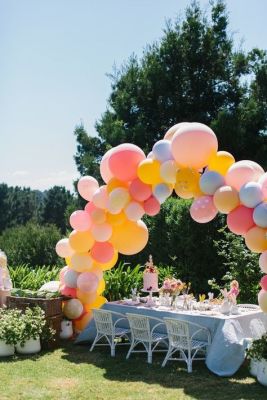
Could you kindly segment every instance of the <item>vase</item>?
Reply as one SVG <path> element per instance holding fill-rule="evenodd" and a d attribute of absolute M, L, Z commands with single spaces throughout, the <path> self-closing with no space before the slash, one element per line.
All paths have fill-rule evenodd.
<path fill-rule="evenodd" d="M 255 359 L 251 359 L 250 362 L 249 370 L 251 375 L 254 377 L 257 377 L 259 362 L 259 361 Z"/>
<path fill-rule="evenodd" d="M 14 355 L 15 351 L 15 346 L 13 345 L 7 344 L 2 340 L 0 340 L 0 357 L 4 357 Z"/>
<path fill-rule="evenodd" d="M 25 342 L 24 346 L 19 345 L 21 344 L 16 344 L 16 351 L 20 354 L 34 354 L 40 352 L 41 348 L 40 338 L 35 339 L 31 338 Z"/>
<path fill-rule="evenodd" d="M 259 363 L 258 365 L 257 374 L 257 379 L 259 383 L 265 386 L 267 386 L 267 361 L 266 359 L 262 359 Z"/>

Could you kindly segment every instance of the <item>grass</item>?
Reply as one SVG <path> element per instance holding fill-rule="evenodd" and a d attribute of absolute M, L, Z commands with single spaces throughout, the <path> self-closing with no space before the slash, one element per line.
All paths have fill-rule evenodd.
<path fill-rule="evenodd" d="M 160 399 L 167 400 L 262 400 L 266 398 L 266 388 L 261 386 L 249 375 L 247 365 L 243 366 L 234 377 L 226 378 L 220 378 L 209 372 L 203 363 L 195 362 L 193 373 L 189 375 L 185 369 L 185 364 L 172 362 L 163 369 L 160 367 L 162 355 L 156 354 L 152 365 L 148 365 L 145 361 L 144 355 L 134 355 L 126 362 L 125 357 L 126 348 L 121 348 L 117 350 L 116 358 L 111 358 L 106 348 L 98 349 L 89 354 L 87 346 L 75 346 L 70 343 L 64 347 L 51 352 L 46 352 L 30 357 L 16 357 L 0 361 L 0 400 L 68 400 L 72 399 L 83 400 L 156 400 Z"/>

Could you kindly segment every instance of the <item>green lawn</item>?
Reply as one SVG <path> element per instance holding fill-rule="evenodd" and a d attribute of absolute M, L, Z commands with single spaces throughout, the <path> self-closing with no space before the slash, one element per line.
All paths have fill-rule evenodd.
<path fill-rule="evenodd" d="M 188 374 L 185 369 L 185 364 L 176 362 L 169 363 L 164 369 L 160 367 L 162 355 L 157 354 L 152 365 L 146 364 L 144 355 L 133 355 L 130 360 L 125 361 L 126 348 L 120 348 L 117 353 L 116 358 L 111 358 L 106 348 L 89 353 L 87 346 L 75 346 L 69 343 L 66 347 L 31 357 L 16 357 L 0 361 L 0 400 L 25 400 L 40 399 L 55 400 L 59 399 L 70 400 L 156 400 L 160 399 L 169 400 L 242 400 L 263 400 L 267 398 L 267 390 L 261 386 L 250 376 L 246 365 L 232 378 L 220 378 L 210 373 L 202 362 L 196 362 L 193 366 L 194 370 L 192 374 Z"/>

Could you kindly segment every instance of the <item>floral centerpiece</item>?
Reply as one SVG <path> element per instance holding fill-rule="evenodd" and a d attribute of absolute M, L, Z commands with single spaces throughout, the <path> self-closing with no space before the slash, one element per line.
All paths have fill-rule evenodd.
<path fill-rule="evenodd" d="M 165 278 L 165 279 L 162 286 L 160 290 L 161 293 L 165 294 L 169 294 L 172 298 L 172 300 L 171 304 L 172 306 L 176 298 L 186 286 L 180 279 L 176 279 L 172 277 L 167 277 L 169 278 Z"/>

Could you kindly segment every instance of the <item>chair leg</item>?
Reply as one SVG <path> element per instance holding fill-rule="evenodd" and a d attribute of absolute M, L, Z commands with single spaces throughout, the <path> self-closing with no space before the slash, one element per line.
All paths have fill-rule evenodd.
<path fill-rule="evenodd" d="M 192 358 L 191 351 L 188 351 L 187 363 L 187 367 L 188 373 L 192 373 Z"/>
<path fill-rule="evenodd" d="M 162 367 L 166 367 L 165 366 L 171 354 L 172 350 L 172 349 L 173 348 L 169 347 L 166 355 L 163 361 L 162 366 Z"/>
<path fill-rule="evenodd" d="M 126 356 L 126 359 L 129 359 L 131 353 L 135 346 L 135 342 L 133 340 L 132 342 L 128 352 Z"/>
<path fill-rule="evenodd" d="M 111 357 L 115 357 L 115 344 L 113 341 L 111 344 Z"/>
<path fill-rule="evenodd" d="M 148 357 L 147 362 L 150 364 L 152 364 L 152 347 L 151 342 L 149 342 L 148 349 Z"/>
<path fill-rule="evenodd" d="M 99 335 L 97 334 L 91 347 L 90 348 L 90 352 L 93 350 L 96 344 L 99 339 Z"/>

